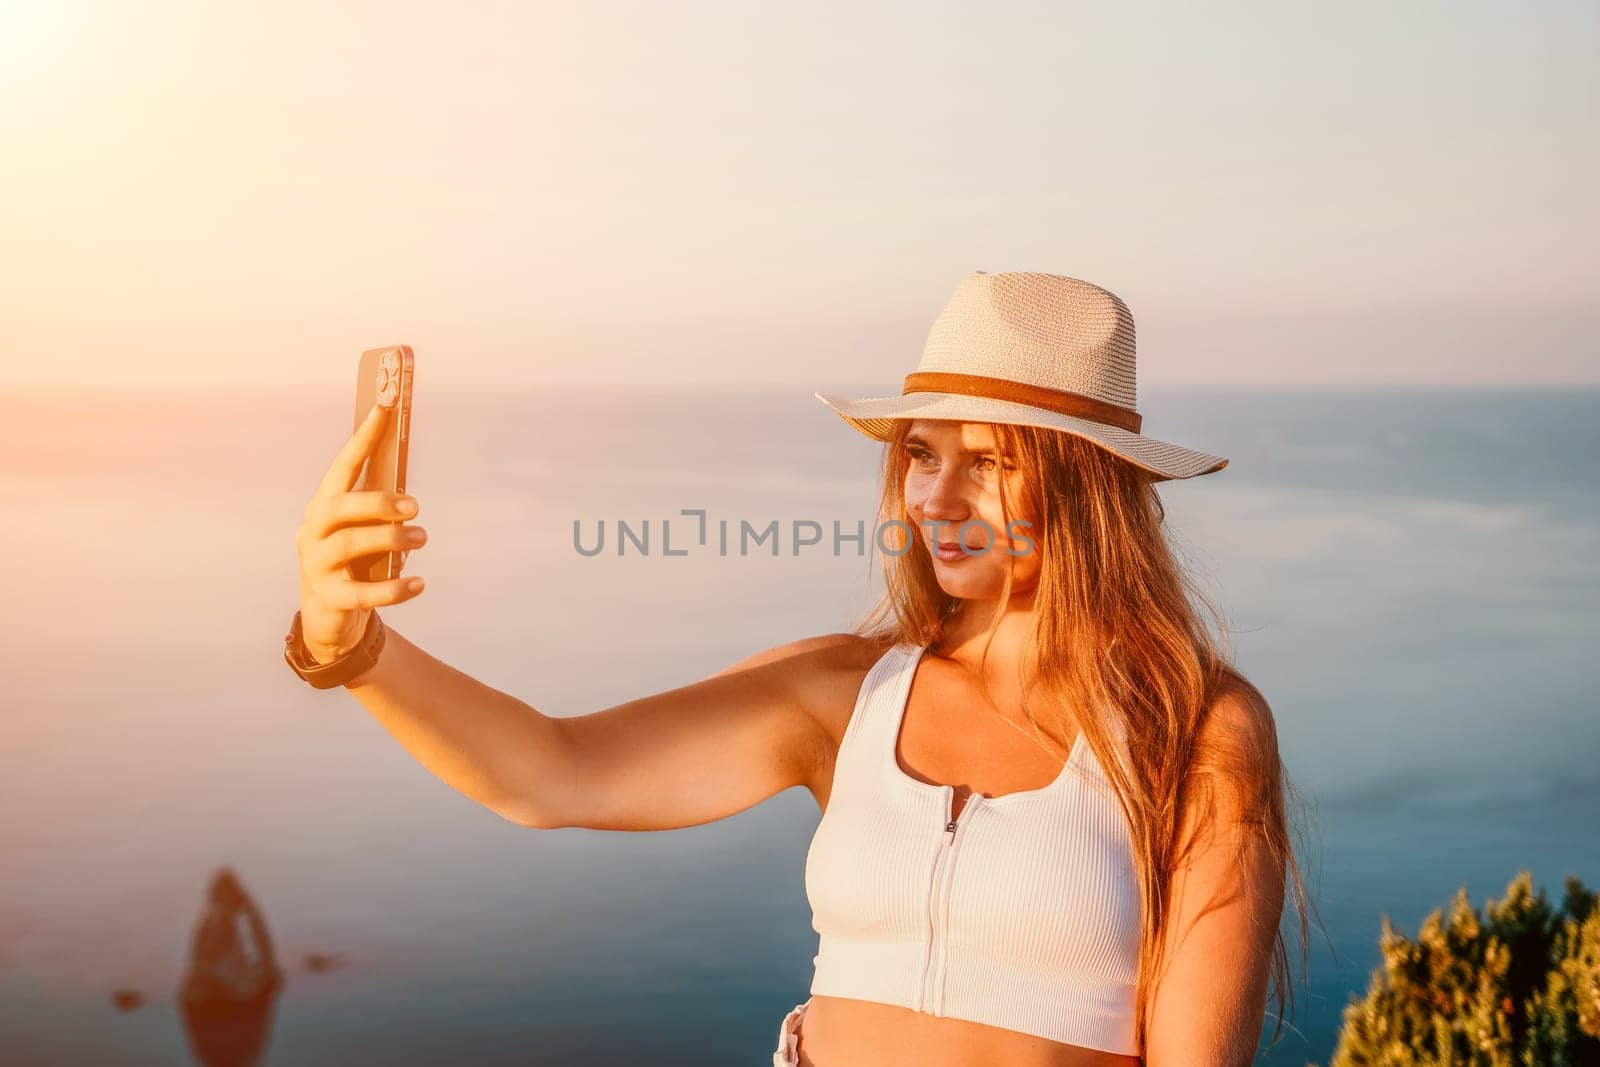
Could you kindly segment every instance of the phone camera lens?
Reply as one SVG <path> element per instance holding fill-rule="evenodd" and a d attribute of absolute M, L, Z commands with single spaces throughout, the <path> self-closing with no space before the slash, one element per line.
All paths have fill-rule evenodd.
<path fill-rule="evenodd" d="M 389 368 L 380 367 L 377 373 L 377 402 L 384 407 L 394 406 L 398 399 L 398 378 Z"/>

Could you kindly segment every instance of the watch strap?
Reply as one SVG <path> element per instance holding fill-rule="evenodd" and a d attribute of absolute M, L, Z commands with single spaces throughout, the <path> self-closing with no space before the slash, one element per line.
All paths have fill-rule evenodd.
<path fill-rule="evenodd" d="M 360 640 L 348 653 L 329 663 L 318 663 L 310 656 L 304 644 L 301 613 L 296 611 L 289 631 L 285 636 L 284 658 L 292 670 L 307 683 L 318 689 L 330 689 L 345 685 L 370 669 L 375 665 L 384 645 L 386 630 L 377 611 L 373 610 Z"/>

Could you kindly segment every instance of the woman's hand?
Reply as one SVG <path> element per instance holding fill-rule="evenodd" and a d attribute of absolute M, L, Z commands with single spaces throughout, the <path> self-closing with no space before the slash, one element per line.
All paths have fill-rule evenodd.
<path fill-rule="evenodd" d="M 354 648 L 364 631 L 373 608 L 407 601 L 422 592 L 422 580 L 411 576 L 377 582 L 356 581 L 350 576 L 349 563 L 360 557 L 388 551 L 405 552 L 425 544 L 426 532 L 419 526 L 398 524 L 415 515 L 419 506 L 413 497 L 382 490 L 353 491 L 363 466 L 380 439 L 391 409 L 375 403 L 364 421 L 341 448 L 308 505 L 295 538 L 299 559 L 301 625 L 307 652 L 319 662 L 328 663 Z"/>

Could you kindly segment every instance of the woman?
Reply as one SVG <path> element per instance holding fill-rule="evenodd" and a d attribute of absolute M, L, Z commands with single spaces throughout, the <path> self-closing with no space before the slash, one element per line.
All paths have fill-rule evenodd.
<path fill-rule="evenodd" d="M 796 784 L 808 787 L 824 813 L 807 857 L 806 886 L 820 938 L 811 995 L 781 1022 L 773 1064 L 1064 1067 L 1250 1063 L 1259 1038 L 1270 977 L 1282 1002 L 1289 980 L 1279 918 L 1291 874 L 1305 938 L 1304 907 L 1284 815 L 1284 783 L 1270 708 L 1202 627 L 1167 543 L 1155 483 L 1220 471 L 1227 460 L 1142 436 L 1135 404 L 1134 322 L 1122 300 L 1100 287 L 1061 275 L 973 273 L 963 280 L 931 331 L 920 365 L 898 397 L 826 402 L 854 428 L 887 444 L 883 497 L 886 598 L 857 632 L 804 639 L 763 652 L 703 681 L 580 717 L 552 718 L 437 661 L 392 631 L 374 663 L 360 642 L 383 631 L 373 609 L 416 596 L 403 581 L 352 583 L 343 568 L 354 556 L 423 545 L 414 500 L 349 490 L 386 414 L 377 408 L 338 455 L 300 528 L 302 657 L 350 663 L 349 689 L 425 766 L 454 787 L 521 826 L 659 831 L 730 816 Z"/>

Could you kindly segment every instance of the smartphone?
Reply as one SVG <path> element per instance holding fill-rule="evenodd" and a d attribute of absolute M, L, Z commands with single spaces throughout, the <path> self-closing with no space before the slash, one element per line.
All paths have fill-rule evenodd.
<path fill-rule="evenodd" d="M 359 427 L 376 402 L 392 409 L 382 437 L 369 457 L 355 489 L 405 493 L 412 408 L 414 353 L 408 345 L 392 345 L 362 352 L 358 365 L 354 426 Z M 399 578 L 407 553 L 401 551 L 391 551 L 357 558 L 349 564 L 353 580 L 375 582 Z"/>

